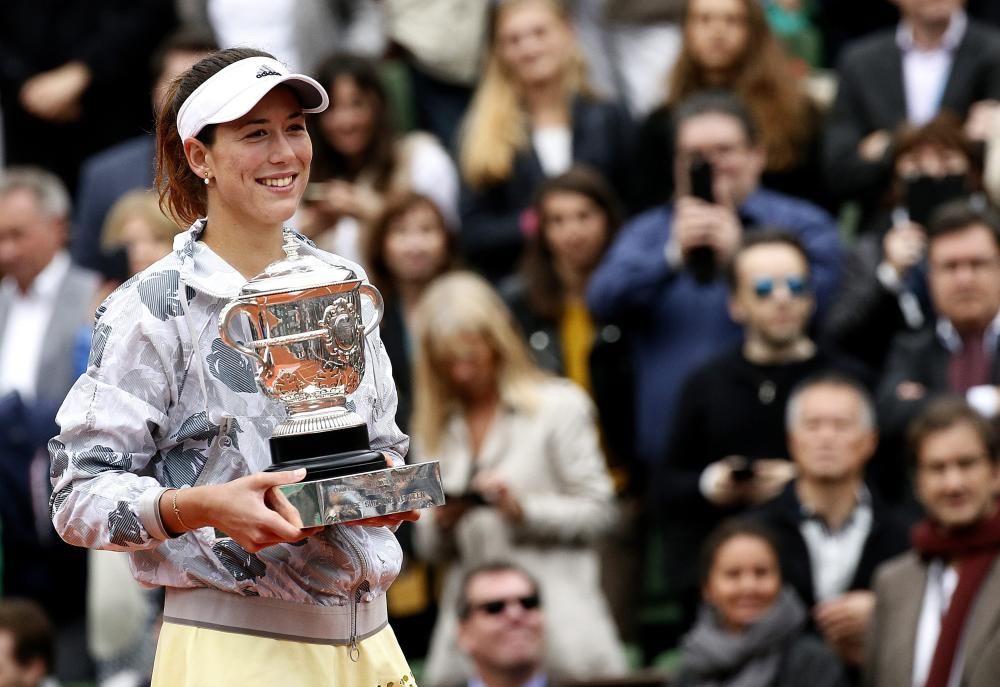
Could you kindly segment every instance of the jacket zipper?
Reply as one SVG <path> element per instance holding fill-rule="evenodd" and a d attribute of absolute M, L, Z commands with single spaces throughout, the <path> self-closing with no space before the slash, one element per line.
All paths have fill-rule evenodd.
<path fill-rule="evenodd" d="M 349 653 L 351 660 L 356 663 L 359 659 L 360 653 L 357 637 L 357 622 L 358 608 L 361 598 L 363 588 L 371 589 L 367 579 L 367 571 L 365 559 L 360 548 L 351 538 L 349 532 L 345 531 L 344 537 L 356 559 L 360 570 L 360 581 L 352 590 L 352 601 L 350 617 L 351 621 L 350 646 Z"/>

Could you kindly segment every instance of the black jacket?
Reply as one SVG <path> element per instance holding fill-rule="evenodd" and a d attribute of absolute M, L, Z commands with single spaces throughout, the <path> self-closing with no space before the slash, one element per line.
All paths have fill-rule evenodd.
<path fill-rule="evenodd" d="M 616 324 L 598 322 L 589 361 L 593 399 L 597 408 L 600 425 L 610 467 L 622 469 L 626 473 L 628 491 L 637 492 L 643 487 L 639 463 L 636 458 L 634 442 L 634 401 L 633 378 L 634 373 L 625 330 Z M 501 294 L 524 333 L 530 350 L 539 366 L 558 375 L 565 373 L 562 357 L 562 345 L 558 321 L 541 316 L 531 309 L 523 283 L 517 276 L 505 281 L 501 288 Z"/>
<path fill-rule="evenodd" d="M 779 548 L 780 562 L 784 581 L 795 589 L 808 609 L 817 602 L 813 587 L 812 565 L 806 543 L 800 532 L 800 526 L 805 518 L 793 481 L 778 496 L 751 512 L 748 516 L 766 526 L 775 534 Z M 849 591 L 871 589 L 875 569 L 883 562 L 909 549 L 908 523 L 887 507 L 874 492 L 871 500 L 872 514 L 872 528 L 864 544 L 861 557 L 849 587 Z"/>
<path fill-rule="evenodd" d="M 524 238 L 520 225 L 520 214 L 533 204 L 537 187 L 546 177 L 532 145 L 516 154 L 511 175 L 505 182 L 482 189 L 473 189 L 463 182 L 460 205 L 461 223 L 460 244 L 466 262 L 496 283 L 513 272 L 524 247 Z M 571 103 L 573 162 L 588 165 L 604 175 L 620 193 L 627 186 L 626 173 L 631 144 L 631 122 L 625 110 L 617 104 L 578 97 Z"/>
<path fill-rule="evenodd" d="M 855 200 L 861 202 L 865 217 L 869 217 L 884 196 L 889 183 L 893 153 L 891 146 L 880 161 L 866 162 L 858 156 L 858 144 L 869 134 L 878 130 L 892 132 L 908 119 L 903 79 L 902 54 L 896 42 L 896 28 L 891 28 L 860 40 L 844 49 L 838 69 L 839 84 L 836 99 L 828 115 L 824 136 L 824 165 L 830 190 L 840 200 Z M 956 51 L 939 109 L 952 111 L 964 119 L 971 105 L 983 99 L 1000 99 L 1000 32 L 970 19 L 966 32 Z"/>

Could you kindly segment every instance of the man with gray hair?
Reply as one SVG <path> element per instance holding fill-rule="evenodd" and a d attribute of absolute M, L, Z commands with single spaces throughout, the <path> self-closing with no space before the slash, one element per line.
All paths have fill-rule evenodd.
<path fill-rule="evenodd" d="M 71 199 L 61 181 L 52 173 L 36 168 L 10 168 L 0 174 L 0 322 L 0 520 L 3 524 L 0 536 L 4 565 L 2 586 L 4 594 L 31 598 L 42 605 L 58 628 L 59 656 L 74 662 L 86 657 L 83 620 L 86 583 L 86 552 L 64 544 L 53 530 L 48 517 L 49 471 L 47 440 L 56 433 L 55 414 L 78 374 L 72 355 L 75 342 L 92 316 L 99 281 L 96 275 L 71 264 L 65 246 Z M 61 666 L 60 678 L 75 680 L 88 678 L 86 660 L 74 667 Z"/>
<path fill-rule="evenodd" d="M 797 467 L 797 477 L 776 497 L 750 515 L 773 531 L 778 538 L 783 576 L 812 610 L 815 627 L 848 665 L 858 666 L 862 660 L 864 638 L 874 606 L 874 595 L 870 590 L 874 569 L 882 562 L 908 549 L 907 525 L 891 511 L 864 485 L 864 468 L 876 449 L 877 435 L 873 403 L 866 389 L 852 378 L 829 372 L 806 379 L 793 391 L 786 406 L 786 428 L 789 454 Z"/>

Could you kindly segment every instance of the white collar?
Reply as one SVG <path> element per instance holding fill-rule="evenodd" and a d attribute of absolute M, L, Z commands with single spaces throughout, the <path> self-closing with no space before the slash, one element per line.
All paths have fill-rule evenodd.
<path fill-rule="evenodd" d="M 916 47 L 914 39 L 912 25 L 902 20 L 896 29 L 896 42 L 901 51 L 905 53 L 913 51 L 931 52 L 935 50 L 940 50 L 948 52 L 954 52 L 964 37 L 968 24 L 968 19 L 964 10 L 959 9 L 951 17 L 948 27 L 943 35 L 939 46 L 931 50 L 922 50 Z"/>
<path fill-rule="evenodd" d="M 950 321 L 942 317 L 937 320 L 936 327 L 936 333 L 941 342 L 950 353 L 955 353 L 962 349 L 962 339 L 953 325 Z M 984 331 L 983 342 L 986 350 L 992 352 L 1000 338 L 1000 310 Z"/>
<path fill-rule="evenodd" d="M 71 263 L 68 253 L 64 250 L 59 250 L 32 282 L 26 293 L 22 294 L 14 278 L 10 276 L 4 277 L 2 283 L 4 289 L 20 298 L 38 298 L 49 299 L 54 297 L 62 281 L 69 269 Z"/>

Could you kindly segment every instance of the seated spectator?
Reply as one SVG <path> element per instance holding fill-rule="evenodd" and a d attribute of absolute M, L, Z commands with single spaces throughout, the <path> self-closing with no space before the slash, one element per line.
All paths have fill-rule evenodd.
<path fill-rule="evenodd" d="M 1000 622 L 1000 511 L 997 506 L 996 486 L 1000 477 L 1000 455 L 995 426 L 957 397 L 932 400 L 910 426 L 908 436 L 915 465 L 916 493 L 927 514 L 912 533 L 913 550 L 880 566 L 875 578 L 876 600 L 866 659 L 865 684 L 871 687 L 945 687 L 959 684 L 965 687 L 994 687 L 1000 674 L 1000 637 L 996 630 Z"/>
<path fill-rule="evenodd" d="M 544 182 L 539 189 L 535 210 L 539 220 L 538 233 L 529 240 L 520 273 L 506 282 L 501 292 L 521 327 L 537 363 L 549 371 L 568 377 L 589 392 L 598 410 L 602 440 L 619 498 L 619 512 L 623 515 L 616 528 L 605 537 L 601 549 L 604 587 L 622 634 L 629 634 L 636 616 L 641 565 L 638 555 L 643 532 L 642 499 L 646 481 L 634 453 L 632 368 L 628 342 L 618 324 L 594 322 L 583 298 L 587 282 L 621 225 L 621 216 L 616 197 L 599 174 L 580 165 Z"/>
<path fill-rule="evenodd" d="M 55 684 L 48 678 L 54 671 L 55 661 L 55 645 L 54 630 L 50 621 L 40 606 L 26 599 L 8 598 L 0 600 L 0 683 L 6 687 L 44 687 Z"/>
<path fill-rule="evenodd" d="M 417 550 L 428 560 L 449 564 L 424 677 L 432 684 L 456 682 L 469 676 L 469 665 L 455 660 L 457 632 L 455 610 L 459 596 L 460 569 L 500 558 L 516 561 L 537 576 L 550 618 L 545 668 L 553 674 L 581 678 L 620 674 L 625 668 L 624 652 L 600 587 L 599 564 L 593 542 L 613 524 L 612 485 L 599 444 L 592 405 L 584 392 L 572 382 L 551 377 L 535 366 L 503 302 L 484 280 L 466 272 L 440 276 L 426 291 L 416 312 L 415 416 L 411 426 L 415 453 L 438 457 L 448 504 L 425 513 L 417 523 Z"/>
<path fill-rule="evenodd" d="M 908 543 L 906 523 L 886 507 L 878 495 L 864 485 L 865 466 L 874 452 L 877 440 L 874 404 L 865 388 L 851 378 L 832 373 L 821 373 L 800 384 L 793 392 L 785 408 L 789 451 L 797 469 L 796 478 L 775 498 L 751 513 L 752 517 L 776 534 L 783 576 L 811 612 L 817 629 L 841 658 L 853 667 L 861 664 L 865 639 L 875 599 L 870 589 L 875 568 L 884 561 L 906 550 Z"/>
<path fill-rule="evenodd" d="M 457 260 L 456 236 L 448 228 L 438 206 L 427 196 L 409 192 L 387 199 L 385 209 L 368 234 L 365 255 L 369 278 L 382 294 L 384 301 L 384 313 L 380 325 L 380 335 L 390 360 L 397 393 L 396 423 L 403 431 L 407 430 L 412 412 L 413 386 L 411 360 L 413 349 L 412 323 L 416 307 L 425 290 L 438 276 L 455 267 Z M 390 617 L 394 631 L 405 655 L 426 655 L 434 617 L 432 580 L 428 566 L 414 557 L 412 523 L 402 523 L 395 533 L 404 553 L 403 569 L 387 593 Z"/>
<path fill-rule="evenodd" d="M 543 179 L 563 173 L 575 162 L 583 162 L 623 185 L 629 153 L 631 124 L 623 107 L 594 98 L 587 89 L 585 68 L 564 7 L 555 0 L 512 0 L 496 4 L 484 72 L 462 126 L 458 155 L 463 184 L 461 207 L 463 252 L 469 263 L 494 282 L 512 273 L 537 222 L 530 208 L 537 187 Z"/>
<path fill-rule="evenodd" d="M 651 113 L 640 127 L 630 199 L 637 211 L 670 202 L 679 181 L 673 167 L 675 135 L 672 117 L 679 104 L 694 94 L 710 89 L 724 89 L 733 92 L 744 104 L 757 124 L 760 144 L 764 153 L 763 183 L 765 187 L 822 203 L 824 198 L 818 147 L 819 119 L 806 94 L 804 78 L 794 72 L 792 63 L 770 31 L 760 0 L 689 0 L 683 21 L 683 41 L 680 54 L 671 73 L 666 102 Z"/>
<path fill-rule="evenodd" d="M 405 431 L 411 417 L 413 392 L 410 360 L 412 353 L 412 322 L 417 305 L 426 289 L 436 277 L 457 265 L 457 251 L 455 233 L 450 231 L 438 206 L 430 197 L 411 192 L 387 198 L 386 207 L 371 228 L 364 246 L 364 259 L 370 279 L 383 295 L 384 312 L 380 327 L 380 334 L 390 359 L 398 395 L 396 424 Z"/>
<path fill-rule="evenodd" d="M 814 305 L 808 259 L 799 242 L 791 235 L 760 230 L 747 236 L 731 262 L 729 307 L 732 318 L 744 327 L 743 343 L 707 362 L 691 374 L 683 385 L 672 421 L 673 429 L 659 484 L 667 531 L 672 535 L 668 544 L 671 575 L 688 601 L 694 599 L 697 582 L 695 566 L 687 563 L 681 553 L 697 546 L 720 521 L 776 496 L 794 476 L 794 467 L 788 460 L 784 421 L 784 407 L 793 388 L 803 380 L 837 363 L 811 340 L 806 330 Z M 694 604 L 688 603 L 686 624 L 693 620 Z"/>
<path fill-rule="evenodd" d="M 635 488 L 638 484 L 629 484 L 629 462 L 634 454 L 631 403 L 631 368 L 626 341 L 619 325 L 594 322 L 584 298 L 587 283 L 621 226 L 621 212 L 617 199 L 605 180 L 593 170 L 579 166 L 545 181 L 539 188 L 535 209 L 538 219 L 538 232 L 529 240 L 519 273 L 504 283 L 501 293 L 524 333 L 536 363 L 547 370 L 570 378 L 590 393 L 598 408 L 603 434 L 618 484 Z"/>
<path fill-rule="evenodd" d="M 98 271 L 107 279 L 119 282 L 123 281 L 130 275 L 126 253 L 119 248 L 114 250 L 102 243 L 101 236 L 108 212 L 119 197 L 131 190 L 152 189 L 155 148 L 155 137 L 150 133 L 143 133 L 102 151 L 84 160 L 80 169 L 80 179 L 76 193 L 76 207 L 71 234 L 70 249 L 74 261 L 84 267 Z M 160 100 L 173 80 L 217 47 L 211 35 L 191 29 L 183 29 L 167 37 L 152 56 L 151 69 L 154 81 L 151 96 L 154 113 L 158 111 Z"/>
<path fill-rule="evenodd" d="M 439 143 L 430 135 L 418 132 L 399 137 L 395 131 L 387 94 L 374 61 L 356 56 L 337 54 L 322 62 L 316 77 L 328 90 L 331 105 L 311 122 L 314 153 L 309 187 L 304 198 L 309 202 L 300 217 L 300 227 L 323 248 L 361 263 L 366 230 L 384 210 L 387 195 L 412 191 L 430 197 L 453 229 L 457 226 L 458 179 L 453 163 Z"/>
<path fill-rule="evenodd" d="M 465 685 L 526 687 L 547 684 L 543 663 L 546 626 L 539 584 L 529 572 L 514 563 L 483 563 L 468 571 L 460 584 L 460 594 L 457 606 L 458 622 L 458 645 L 472 662 L 473 676 Z"/>
<path fill-rule="evenodd" d="M 87 579 L 87 552 L 60 541 L 48 518 L 49 491 L 44 476 L 49 473 L 48 439 L 56 433 L 55 415 L 78 375 L 72 356 L 74 341 L 81 326 L 93 317 L 92 305 L 100 282 L 96 274 L 73 265 L 65 248 L 71 209 L 69 194 L 57 176 L 39 169 L 11 167 L 0 173 L 0 274 L 5 275 L 0 282 L 0 512 L 4 594 L 29 598 L 40 603 L 56 625 L 62 665 L 57 669 L 60 679 L 87 679 L 92 671 L 85 647 L 84 604 Z"/>
<path fill-rule="evenodd" d="M 793 590 L 783 584 L 777 545 L 769 532 L 752 523 L 731 521 L 716 528 L 703 547 L 701 583 L 703 605 L 696 626 L 682 640 L 680 667 L 671 687 L 846 687 L 843 671 L 837 660 L 819 640 L 806 632 L 807 611 Z"/>
<path fill-rule="evenodd" d="M 891 210 L 878 217 L 871 231 L 861 236 L 845 259 L 843 287 L 832 308 L 825 327 L 825 334 L 832 345 L 866 365 L 874 372 L 882 369 L 893 337 L 899 332 L 919 330 L 932 316 L 927 295 L 925 254 L 926 244 L 926 226 L 934 210 L 949 201 L 966 196 L 981 187 L 981 172 L 978 160 L 956 117 L 945 112 L 919 128 L 910 127 L 903 130 L 895 145 L 894 177 L 888 199 Z"/>
<path fill-rule="evenodd" d="M 675 171 L 680 182 L 675 203 L 645 212 L 624 226 L 588 283 L 587 300 L 595 320 L 627 322 L 626 334 L 631 338 L 635 379 L 636 439 L 638 456 L 651 465 L 661 463 L 667 449 L 670 428 L 664 418 L 673 418 L 681 385 L 691 371 L 717 353 L 741 341 L 740 326 L 728 316 L 726 283 L 722 277 L 744 234 L 751 235 L 759 225 L 783 229 L 797 236 L 809 256 L 810 286 L 821 314 L 836 290 L 839 274 L 839 238 L 835 223 L 826 213 L 809 203 L 760 188 L 764 151 L 750 116 L 735 97 L 722 92 L 696 95 L 677 109 Z M 698 156 L 710 162 L 712 203 L 692 196 L 687 171 Z"/>
<path fill-rule="evenodd" d="M 857 40 L 845 49 L 838 67 L 839 88 L 826 124 L 824 136 L 824 162 L 828 186 L 838 201 L 855 201 L 861 204 L 864 227 L 889 187 L 892 176 L 892 132 L 904 123 L 919 127 L 944 110 L 951 110 L 964 121 L 984 101 L 1000 98 L 1000 33 L 965 16 L 962 0 L 927 2 L 923 0 L 894 0 L 901 13 L 900 25 Z"/>
<path fill-rule="evenodd" d="M 937 319 L 919 331 L 902 333 L 893 340 L 878 394 L 878 413 L 884 436 L 897 448 L 907 426 L 933 395 L 949 391 L 962 394 L 982 413 L 992 416 L 1000 409 L 1000 366 L 996 355 L 1000 330 L 1000 217 L 993 211 L 965 201 L 956 201 L 941 208 L 929 224 L 927 242 L 928 284 Z"/>

